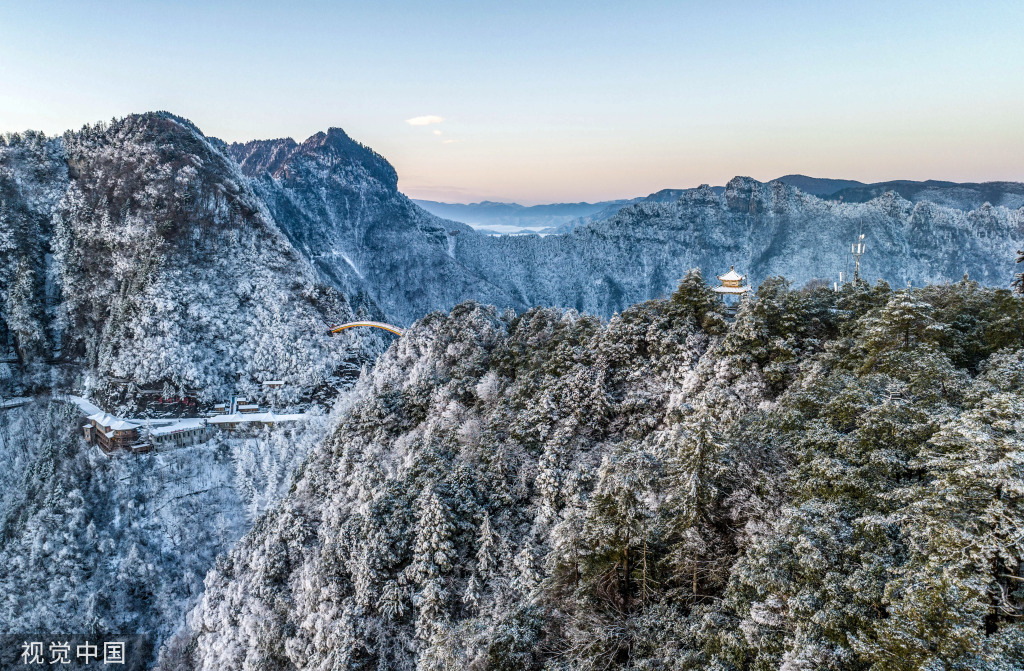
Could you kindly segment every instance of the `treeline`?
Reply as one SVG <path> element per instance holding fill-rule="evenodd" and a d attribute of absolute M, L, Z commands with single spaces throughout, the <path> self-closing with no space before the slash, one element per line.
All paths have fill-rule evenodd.
<path fill-rule="evenodd" d="M 397 342 L 346 398 L 347 408 L 335 432 L 305 463 L 288 498 L 267 513 L 207 578 L 204 601 L 162 653 L 162 668 L 531 669 L 1011 669 L 1024 665 L 1023 535 L 1024 301 L 1008 291 L 982 288 L 971 281 L 894 291 L 884 283 L 795 290 L 773 278 L 728 322 L 698 273 L 690 273 L 670 298 L 639 304 L 605 322 L 570 311 L 535 309 L 517 316 L 470 303 L 426 317 Z"/>

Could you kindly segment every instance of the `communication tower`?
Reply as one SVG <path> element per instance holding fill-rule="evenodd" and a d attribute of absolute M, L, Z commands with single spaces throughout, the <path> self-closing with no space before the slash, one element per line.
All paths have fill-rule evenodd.
<path fill-rule="evenodd" d="M 851 254 L 854 259 L 854 284 L 859 283 L 859 278 L 860 256 L 864 253 L 866 245 L 864 244 L 865 235 L 861 232 L 857 242 L 851 245 Z"/>

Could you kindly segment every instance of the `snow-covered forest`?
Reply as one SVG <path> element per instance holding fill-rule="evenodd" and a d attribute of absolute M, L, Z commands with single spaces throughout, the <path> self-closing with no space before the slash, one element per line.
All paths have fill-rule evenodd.
<path fill-rule="evenodd" d="M 768 280 L 730 323 L 696 273 L 691 273 L 669 299 L 637 304 L 606 322 L 571 311 L 538 308 L 516 316 L 470 302 L 420 321 L 347 394 L 348 409 L 299 471 L 292 493 L 264 516 L 207 578 L 202 603 L 160 654 L 163 669 L 947 669 L 1013 669 L 1024 665 L 1024 540 L 1024 458 L 1021 451 L 1024 416 L 1024 303 L 1018 296 L 968 281 L 908 290 L 881 284 L 794 290 L 780 280 Z"/>
<path fill-rule="evenodd" d="M 57 373 L 59 385 L 82 385 L 86 373 L 96 382 L 92 393 L 118 407 L 133 408 L 141 389 L 169 389 L 174 396 L 191 395 L 207 402 L 272 378 L 288 382 L 279 400 L 284 405 L 337 385 L 334 378 L 351 376 L 382 347 L 382 339 L 374 334 L 332 340 L 325 327 L 354 317 L 361 309 L 319 278 L 310 263 L 291 246 L 247 186 L 247 178 L 185 121 L 165 115 L 143 115 L 89 127 L 54 139 L 35 134 L 9 136 L 0 148 L 0 261 L 5 266 L 2 344 L 13 347 L 23 392 L 48 388 Z"/>
<path fill-rule="evenodd" d="M 90 125 L 56 138 L 29 131 L 0 140 L 0 464 L 0 630 L 152 633 L 159 647 L 158 668 L 169 670 L 415 669 L 1010 669 L 1024 666 L 1021 447 L 1024 302 L 1008 288 L 1024 235 L 1024 210 L 1003 204 L 958 208 L 887 192 L 853 204 L 819 198 L 783 184 L 737 177 L 724 188 L 671 189 L 555 236 L 489 236 L 423 211 L 398 191 L 398 175 L 386 159 L 334 128 L 310 137 L 228 145 L 161 111 Z M 142 418 L 153 398 L 191 398 L 207 409 L 234 396 L 307 413 L 302 424 L 213 434 L 182 449 L 108 456 L 83 440 L 83 418 L 67 395 L 86 396 L 108 412 Z M 732 264 L 760 287 L 732 320 L 704 282 Z M 862 282 L 830 289 L 861 232 L 868 236 Z M 377 331 L 328 335 L 329 325 L 371 318 L 410 327 L 400 339 Z"/>
<path fill-rule="evenodd" d="M 293 473 L 330 426 L 329 416 L 319 413 L 296 429 L 274 427 L 242 436 L 218 435 L 202 444 L 167 452 L 108 457 L 82 442 L 78 410 L 71 404 L 57 401 L 35 403 L 0 414 L 0 514 L 0 622 L 5 632 L 147 633 L 159 640 L 171 634 L 203 593 L 203 581 L 218 554 L 226 552 L 258 516 L 288 491 Z"/>

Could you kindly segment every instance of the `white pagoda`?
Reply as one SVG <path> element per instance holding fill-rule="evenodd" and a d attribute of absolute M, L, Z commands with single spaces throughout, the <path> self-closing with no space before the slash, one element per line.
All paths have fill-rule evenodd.
<path fill-rule="evenodd" d="M 728 305 L 732 305 L 742 299 L 747 292 L 751 290 L 751 286 L 742 284 L 746 277 L 745 275 L 741 275 L 735 271 L 732 265 L 730 271 L 723 275 L 717 276 L 718 280 L 721 282 L 721 286 L 711 289 L 721 297 L 722 301 Z"/>

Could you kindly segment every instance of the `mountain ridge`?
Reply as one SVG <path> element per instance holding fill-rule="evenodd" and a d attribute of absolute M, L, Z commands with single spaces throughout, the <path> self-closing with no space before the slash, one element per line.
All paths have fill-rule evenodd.
<path fill-rule="evenodd" d="M 129 407 L 138 400 L 134 386 L 172 385 L 181 395 L 195 394 L 204 398 L 225 392 L 228 386 L 257 384 L 261 378 L 288 379 L 292 384 L 280 400 L 298 400 L 340 368 L 353 366 L 345 349 L 327 337 L 324 323 L 353 316 L 357 310 L 344 295 L 318 281 L 310 264 L 289 244 L 236 165 L 193 125 L 169 113 L 148 113 L 34 142 L 49 147 L 46 162 L 41 159 L 30 169 L 58 170 L 48 184 L 18 197 L 25 204 L 49 192 L 33 219 L 12 214 L 11 206 L 0 211 L 0 230 L 45 240 L 33 253 L 35 288 L 3 311 L 5 334 L 14 331 L 26 371 L 59 353 L 70 374 L 98 372 L 98 393 Z M 0 148 L 0 162 L 10 164 L 14 156 L 25 153 L 25 141 L 7 142 Z M 22 172 L 7 170 L 0 182 L 25 184 Z M 4 263 L 25 265 L 27 256 L 16 251 Z M 130 386 L 116 389 L 108 386 L 113 379 L 130 380 Z M 47 372 L 40 368 L 29 385 L 41 384 Z M 31 354 L 21 344 L 35 342 Z M 34 220 L 34 234 L 23 228 Z"/>
<path fill-rule="evenodd" d="M 801 192 L 829 200 L 844 200 L 848 202 L 865 202 L 882 195 L 887 191 L 893 191 L 912 202 L 928 201 L 957 209 L 971 210 L 983 206 L 985 202 L 1014 209 L 1024 205 L 1024 182 L 994 181 L 979 183 L 932 180 L 919 181 L 909 180 L 894 180 L 872 183 L 866 183 L 855 180 L 820 178 L 792 173 L 763 183 L 778 181 L 798 188 Z M 592 204 L 604 206 L 599 209 L 545 228 L 540 221 L 523 223 L 513 216 L 492 222 L 506 226 L 516 226 L 533 229 L 542 234 L 565 233 L 579 226 L 609 218 L 625 206 L 641 202 L 670 202 L 693 188 L 682 189 L 666 188 L 642 197 Z M 460 209 L 483 205 L 505 208 L 508 213 L 537 208 L 556 208 L 566 204 L 538 205 L 527 207 L 512 202 L 492 203 L 488 201 L 466 205 L 428 201 L 414 201 L 436 214 L 461 221 L 468 217 L 460 217 Z M 720 192 L 726 187 L 711 187 Z"/>
<path fill-rule="evenodd" d="M 922 200 L 913 203 L 890 190 L 865 202 L 838 202 L 809 195 L 792 186 L 737 176 L 725 186 L 661 191 L 563 235 L 514 237 L 479 234 L 469 226 L 429 214 L 399 191 L 397 173 L 386 159 L 334 127 L 300 142 L 287 138 L 228 144 L 207 137 L 192 123 L 163 111 L 135 116 L 52 139 L 33 138 L 39 150 L 5 148 L 7 210 L 5 225 L 37 246 L 7 254 L 4 262 L 20 283 L 11 295 L 29 297 L 4 311 L 4 331 L 27 351 L 51 338 L 51 350 L 83 359 L 115 376 L 157 385 L 159 372 L 130 362 L 128 342 L 155 347 L 160 338 L 193 338 L 183 317 L 203 299 L 178 291 L 176 314 L 158 327 L 144 322 L 155 307 L 150 298 L 115 298 L 127 287 L 164 292 L 164 278 L 153 284 L 145 273 L 200 287 L 202 278 L 186 279 L 197 264 L 226 270 L 246 253 L 233 252 L 235 235 L 275 256 L 225 279 L 231 310 L 252 311 L 245 276 L 268 278 L 260 286 L 284 286 L 294 279 L 332 306 L 333 315 L 307 313 L 308 327 L 357 315 L 407 325 L 433 310 L 446 310 L 468 299 L 520 311 L 539 305 L 570 307 L 607 318 L 633 304 L 668 294 L 689 268 L 698 267 L 710 278 L 734 265 L 754 284 L 779 273 L 798 285 L 817 279 L 836 281 L 841 270 L 849 273 L 848 244 L 864 232 L 869 251 L 862 259 L 862 276 L 896 284 L 956 281 L 965 273 L 988 285 L 1007 286 L 1012 278 L 1016 251 L 1024 242 L 1024 210 L 988 205 L 965 211 Z M 57 320 L 53 296 L 46 297 L 47 245 L 57 222 L 70 233 L 57 256 L 59 267 L 75 269 L 58 284 L 71 292 Z M 181 360 L 168 376 L 182 386 L 201 387 L 214 379 Z M 111 283 L 80 262 L 85 256 L 115 265 L 125 277 Z M 77 289 L 102 291 L 103 298 L 85 302 L 75 295 Z M 218 338 L 230 343 L 239 335 L 221 323 Z M 67 334 L 80 334 L 87 325 L 95 335 L 58 343 Z M 59 327 L 63 335 L 33 336 Z M 28 182 L 29 173 L 45 176 L 41 183 Z M 15 184 L 35 184 L 28 195 Z M 50 356 L 40 349 L 36 361 Z"/>

